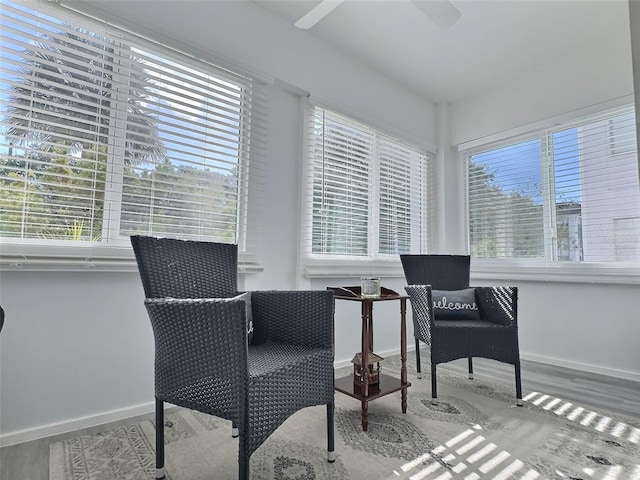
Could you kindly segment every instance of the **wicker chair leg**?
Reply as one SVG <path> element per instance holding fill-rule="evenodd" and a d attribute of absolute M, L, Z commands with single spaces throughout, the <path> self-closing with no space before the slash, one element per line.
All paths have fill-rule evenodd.
<path fill-rule="evenodd" d="M 328 462 L 332 463 L 336 460 L 335 449 L 334 422 L 334 402 L 327 403 L 327 428 L 328 450 Z"/>
<path fill-rule="evenodd" d="M 415 338 L 415 350 L 416 354 L 417 370 L 417 378 L 420 379 L 422 378 L 421 368 L 420 351 L 420 347 L 418 338 Z"/>
<path fill-rule="evenodd" d="M 232 436 L 233 438 L 237 438 L 239 435 L 239 430 L 235 421 L 233 421 L 232 424 Z"/>
<path fill-rule="evenodd" d="M 522 407 L 523 405 L 522 395 L 521 378 L 521 370 L 519 358 L 515 364 L 515 368 L 516 390 L 516 400 L 517 398 L 516 405 Z"/>
<path fill-rule="evenodd" d="M 469 372 L 468 377 L 471 381 L 472 380 L 474 379 L 473 368 L 473 364 L 472 357 L 468 357 L 468 372 Z"/>
<path fill-rule="evenodd" d="M 431 365 L 432 387 L 432 402 L 431 400 L 432 405 L 438 405 L 437 395 L 436 374 L 436 364 L 432 361 Z"/>
<path fill-rule="evenodd" d="M 165 478 L 164 463 L 164 410 L 163 401 L 156 398 L 155 414 L 156 428 L 156 479 L 160 480 Z"/>
<path fill-rule="evenodd" d="M 243 453 L 239 457 L 239 480 L 250 480 L 250 457 L 246 457 Z"/>

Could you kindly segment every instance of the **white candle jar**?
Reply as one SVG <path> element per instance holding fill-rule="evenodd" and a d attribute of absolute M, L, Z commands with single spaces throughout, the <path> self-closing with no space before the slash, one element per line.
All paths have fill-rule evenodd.
<path fill-rule="evenodd" d="M 361 277 L 361 297 L 379 297 L 381 294 L 381 282 L 379 277 Z"/>

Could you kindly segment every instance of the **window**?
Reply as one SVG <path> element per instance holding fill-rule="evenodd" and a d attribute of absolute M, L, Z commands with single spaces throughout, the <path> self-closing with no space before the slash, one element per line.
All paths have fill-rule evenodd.
<path fill-rule="evenodd" d="M 310 258 L 397 259 L 398 253 L 420 253 L 426 248 L 428 156 L 425 151 L 378 131 L 372 127 L 320 107 L 309 107 L 307 117 L 307 152 L 308 180 L 306 229 L 308 234 L 306 251 Z"/>
<path fill-rule="evenodd" d="M 468 175 L 468 208 L 470 252 L 476 258 L 540 259 L 557 262 L 640 262 L 640 248 L 640 196 L 634 110 L 630 107 L 613 111 L 503 142 L 479 147 L 466 152 Z"/>
<path fill-rule="evenodd" d="M 128 235 L 143 234 L 236 243 L 245 250 L 249 168 L 257 161 L 264 118 L 255 106 L 260 101 L 261 86 L 251 78 L 199 61 L 113 28 L 70 13 L 60 6 L 33 4 L 38 12 L 19 4 L 2 0 L 0 95 L 0 235 L 4 244 L 43 245 L 51 247 L 128 244 Z"/>

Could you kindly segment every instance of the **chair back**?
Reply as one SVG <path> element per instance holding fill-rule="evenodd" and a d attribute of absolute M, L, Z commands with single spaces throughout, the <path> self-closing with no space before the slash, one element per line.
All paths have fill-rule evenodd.
<path fill-rule="evenodd" d="M 232 244 L 140 236 L 132 236 L 131 240 L 146 297 L 151 298 L 201 299 L 208 298 L 225 298 L 237 295 L 237 245 Z"/>
<path fill-rule="evenodd" d="M 461 290 L 469 287 L 470 279 L 470 255 L 464 255 L 412 254 L 404 254 L 400 256 L 406 280 L 408 285 L 431 285 L 433 290 Z"/>

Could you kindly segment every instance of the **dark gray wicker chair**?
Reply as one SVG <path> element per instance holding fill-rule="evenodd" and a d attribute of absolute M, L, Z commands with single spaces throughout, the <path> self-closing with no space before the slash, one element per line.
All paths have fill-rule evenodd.
<path fill-rule="evenodd" d="M 436 365 L 458 359 L 468 357 L 469 379 L 473 378 L 473 357 L 487 358 L 514 365 L 515 371 L 517 405 L 522 407 L 521 375 L 518 336 L 517 313 L 517 287 L 475 287 L 475 298 L 479 312 L 480 320 L 442 320 L 434 316 L 432 296 L 432 290 L 461 290 L 469 287 L 470 257 L 463 255 L 400 255 L 408 286 L 404 288 L 409 294 L 413 312 L 414 332 L 416 343 L 417 371 L 420 372 L 419 341 L 430 344 L 432 392 L 432 403 L 437 405 Z"/>
<path fill-rule="evenodd" d="M 431 285 L 432 289 L 439 290 L 461 290 L 469 287 L 470 279 L 470 256 L 462 255 L 438 255 L 416 254 L 405 254 L 400 256 L 406 280 L 409 285 Z M 417 369 L 417 377 L 422 379 L 421 368 L 420 347 L 419 342 L 421 341 L 431 346 L 431 334 L 428 326 L 418 319 L 414 312 L 413 320 Z M 469 377 L 473 379 L 473 370 L 472 357 L 468 357 Z"/>
<path fill-rule="evenodd" d="M 237 246 L 227 244 L 134 236 L 131 240 L 145 293 L 145 304 L 152 324 L 155 341 L 155 372 L 156 426 L 164 425 L 163 401 L 230 420 L 239 432 L 239 479 L 249 480 L 250 456 L 284 421 L 297 411 L 308 406 L 327 405 L 328 461 L 334 462 L 334 355 L 333 334 L 334 300 L 331 291 L 251 291 L 251 308 L 254 331 L 250 346 L 246 326 L 247 304 L 237 297 Z M 156 478 L 164 478 L 164 433 L 161 427 L 156 429 Z"/>

